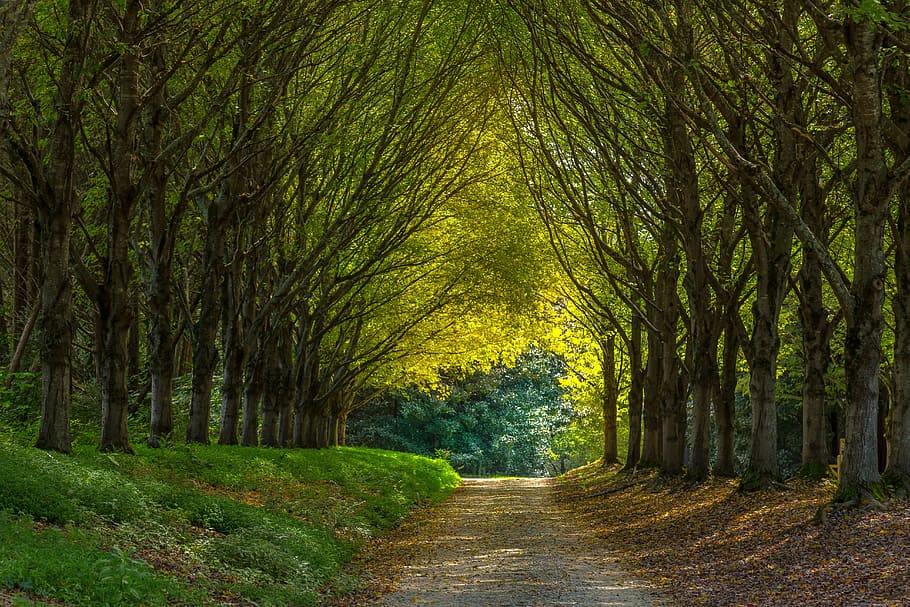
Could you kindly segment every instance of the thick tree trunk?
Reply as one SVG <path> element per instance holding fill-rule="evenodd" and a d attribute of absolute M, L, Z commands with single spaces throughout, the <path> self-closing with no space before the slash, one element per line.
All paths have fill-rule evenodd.
<path fill-rule="evenodd" d="M 115 304 L 116 299 L 124 295 L 122 291 L 116 296 L 103 286 L 97 303 L 101 320 L 102 334 L 100 338 L 102 354 L 101 365 L 101 376 L 102 418 L 100 447 L 102 451 L 132 452 L 129 441 L 127 421 L 129 409 L 127 375 L 129 358 L 127 345 L 130 322 L 128 305 Z"/>
<path fill-rule="evenodd" d="M 749 385 L 752 416 L 751 443 L 749 465 L 749 474 L 755 476 L 746 479 L 750 484 L 754 479 L 761 483 L 765 480 L 779 478 L 779 468 L 777 452 L 777 417 L 775 392 L 776 382 L 777 356 L 779 348 L 778 333 L 778 310 L 774 304 L 770 305 L 767 298 L 762 302 L 759 297 L 753 304 L 753 333 L 751 341 L 752 354 Z"/>
<path fill-rule="evenodd" d="M 139 194 L 134 183 L 136 134 L 139 115 L 139 55 L 138 40 L 140 35 L 141 3 L 136 0 L 129 0 L 117 19 L 120 30 L 119 42 L 123 51 L 119 59 L 117 118 L 114 126 L 110 162 L 110 178 L 111 202 L 108 219 L 108 241 L 107 262 L 102 283 L 97 290 L 98 299 L 96 303 L 100 320 L 102 417 L 101 450 L 131 452 L 127 426 L 129 407 L 128 377 L 129 369 L 129 335 L 132 324 L 132 267 L 129 255 L 133 215 Z"/>
<path fill-rule="evenodd" d="M 160 438 L 167 438 L 173 430 L 173 395 L 174 353 L 175 347 L 171 323 L 171 262 L 155 263 L 160 257 L 150 263 L 154 266 L 150 273 L 147 290 L 149 371 L 151 386 L 151 406 L 148 445 L 152 447 L 158 447 Z"/>
<path fill-rule="evenodd" d="M 220 305 L 219 290 L 224 260 L 225 236 L 225 225 L 220 216 L 222 200 L 211 204 L 208 212 L 205 249 L 203 263 L 202 292 L 199 315 L 193 331 L 193 374 L 189 424 L 186 435 L 186 442 L 207 444 L 210 442 L 209 431 L 213 377 L 217 361 L 216 342 L 220 313 Z"/>
<path fill-rule="evenodd" d="M 69 268 L 71 207 L 71 194 L 64 190 L 60 192 L 62 200 L 48 200 L 45 207 L 53 211 L 38 210 L 43 233 L 41 297 L 41 308 L 39 319 L 41 330 L 42 393 L 42 418 L 37 444 L 38 448 L 71 453 L 70 413 L 71 403 L 71 362 L 73 330 L 72 317 L 72 291 Z M 62 187 L 69 188 L 68 177 Z"/>
<path fill-rule="evenodd" d="M 842 459 L 838 499 L 845 500 L 881 495 L 881 484 L 877 456 L 878 378 L 881 356 L 881 340 L 884 326 L 883 307 L 885 289 L 884 230 L 890 196 L 890 177 L 884 152 L 879 51 L 881 47 L 881 33 L 865 21 L 856 22 L 849 16 L 845 25 L 847 46 L 853 78 L 853 118 L 857 150 L 856 171 L 852 189 L 855 212 L 855 242 L 853 282 L 851 286 L 852 305 L 846 312 L 845 366 L 847 401 L 845 423 L 845 447 Z"/>
<path fill-rule="evenodd" d="M 71 0 L 68 5 L 68 30 L 54 102 L 55 120 L 48 145 L 49 155 L 46 168 L 32 167 L 33 176 L 40 185 L 37 194 L 37 214 L 41 235 L 41 266 L 40 309 L 42 382 L 42 418 L 37 444 L 39 448 L 67 452 L 71 452 L 70 415 L 71 393 L 71 365 L 73 330 L 72 313 L 72 289 L 70 279 L 70 232 L 75 196 L 73 181 L 75 158 L 75 138 L 79 125 L 83 70 L 90 34 L 91 2 L 87 0 Z"/>
<path fill-rule="evenodd" d="M 898 191 L 898 207 L 897 232 L 893 237 L 896 251 L 894 265 L 896 292 L 891 301 L 894 323 L 894 354 L 892 380 L 892 403 L 888 433 L 888 442 L 886 474 L 890 481 L 900 486 L 900 491 L 905 495 L 910 493 L 910 182 L 905 182 Z M 910 133 L 910 106 L 904 97 L 910 82 L 910 61 L 904 56 L 892 58 L 893 63 L 886 65 L 886 80 L 890 85 L 887 89 L 890 95 L 891 121 L 896 127 L 896 133 Z M 910 155 L 910 141 L 905 137 L 898 137 L 890 144 L 897 163 L 904 162 Z"/>
<path fill-rule="evenodd" d="M 902 487 L 904 492 L 910 492 L 910 184 L 906 184 L 901 190 L 896 248 L 895 271 L 896 293 L 892 300 L 895 336 L 893 370 L 893 404 L 891 410 L 887 459 L 887 476 Z"/>
<path fill-rule="evenodd" d="M 803 251 L 803 262 L 799 275 L 801 290 L 800 313 L 803 329 L 802 339 L 805 364 L 805 375 L 802 393 L 803 419 L 802 465 L 804 473 L 814 477 L 826 473 L 829 460 L 827 441 L 826 391 L 826 377 L 830 360 L 830 348 L 831 326 L 823 299 L 821 270 L 811 251 Z"/>

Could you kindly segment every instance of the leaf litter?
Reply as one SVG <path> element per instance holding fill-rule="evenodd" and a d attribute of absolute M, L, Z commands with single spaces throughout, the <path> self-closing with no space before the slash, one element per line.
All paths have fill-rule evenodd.
<path fill-rule="evenodd" d="M 613 551 L 629 572 L 658 586 L 675 604 L 718 607 L 789 607 L 796 604 L 807 607 L 910 607 L 910 503 L 897 501 L 878 509 L 829 507 L 835 488 L 828 482 L 795 481 L 755 493 L 739 493 L 737 480 L 717 479 L 699 484 L 664 478 L 648 470 L 628 474 L 591 465 L 565 476 L 559 483 L 559 501 L 577 513 L 606 549 Z"/>

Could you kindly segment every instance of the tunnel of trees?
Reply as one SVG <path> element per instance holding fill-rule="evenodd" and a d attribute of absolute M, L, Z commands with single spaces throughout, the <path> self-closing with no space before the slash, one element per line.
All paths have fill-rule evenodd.
<path fill-rule="evenodd" d="M 70 452 L 74 423 L 88 424 L 101 449 L 130 452 L 133 440 L 322 448 L 344 442 L 349 414 L 383 425 L 407 400 L 441 404 L 486 377 L 527 372 L 529 352 L 550 352 L 571 412 L 557 395 L 542 411 L 553 431 L 575 427 L 573 458 L 594 444 L 606 464 L 659 467 L 666 474 L 742 476 L 743 487 L 759 487 L 794 471 L 821 476 L 838 460 L 839 500 L 878 498 L 910 487 L 910 10 L 905 0 L 653 2 L 594 0 L 358 0 L 10 1 L 0 7 L 0 358 L 4 362 L 2 415 L 25 424 L 40 448 Z"/>

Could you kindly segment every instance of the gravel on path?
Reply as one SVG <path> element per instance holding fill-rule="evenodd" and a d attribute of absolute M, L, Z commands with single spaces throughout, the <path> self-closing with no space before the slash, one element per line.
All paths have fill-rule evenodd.
<path fill-rule="evenodd" d="M 392 607 L 427 605 L 438 607 L 515 607 L 560 606 L 605 607 L 653 607 L 665 604 L 642 582 L 634 580 L 621 571 L 616 561 L 569 512 L 553 499 L 552 481 L 545 479 L 466 479 L 463 484 L 448 500 L 418 516 L 390 539 L 377 545 L 365 564 L 366 572 L 375 576 L 373 592 L 352 604 Z M 376 597 L 376 586 L 383 586 L 388 593 Z M 334 604 L 352 605 L 349 601 Z"/>

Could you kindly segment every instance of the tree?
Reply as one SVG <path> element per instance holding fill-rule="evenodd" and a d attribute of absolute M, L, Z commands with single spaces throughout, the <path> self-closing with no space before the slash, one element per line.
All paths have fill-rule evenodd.
<path fill-rule="evenodd" d="M 42 390 L 42 420 L 37 443 L 40 448 L 66 452 L 71 451 L 70 416 L 71 351 L 73 338 L 72 291 L 69 269 L 72 216 L 78 204 L 76 185 L 77 134 L 82 124 L 85 86 L 91 75 L 90 52 L 94 37 L 93 18 L 95 2 L 76 0 L 70 3 L 59 21 L 47 19 L 49 37 L 60 40 L 59 71 L 45 75 L 51 83 L 48 89 L 39 91 L 43 98 L 32 97 L 30 107 L 13 118 L 3 117 L 3 127 L 7 132 L 5 174 L 35 209 L 41 244 L 41 266 L 39 324 L 41 332 Z M 23 19 L 28 13 L 28 6 L 24 4 L 19 15 Z M 4 18 L 14 17 L 16 12 L 4 12 Z"/>

